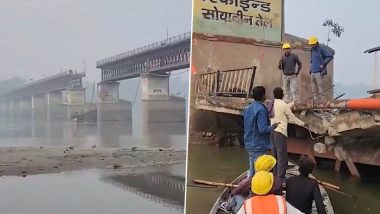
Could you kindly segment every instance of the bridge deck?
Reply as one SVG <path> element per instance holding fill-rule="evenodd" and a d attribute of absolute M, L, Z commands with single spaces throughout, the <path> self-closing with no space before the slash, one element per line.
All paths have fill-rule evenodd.
<path fill-rule="evenodd" d="M 125 79 L 135 78 L 140 76 L 143 74 L 147 74 L 152 73 L 160 75 L 167 75 L 168 72 L 185 68 L 188 68 L 190 64 L 190 55 L 191 33 L 189 32 L 177 36 L 166 39 L 162 41 L 139 48 L 104 59 L 97 62 L 97 68 L 100 68 L 102 73 L 102 81 L 117 81 Z"/>
<path fill-rule="evenodd" d="M 68 71 L 39 80 L 35 81 L 17 89 L 4 93 L 0 95 L 0 101 L 7 101 L 21 99 L 43 94 L 71 89 L 72 90 L 81 89 L 83 88 L 82 83 L 82 79 L 85 75 L 85 73 L 77 73 L 70 71 Z"/>

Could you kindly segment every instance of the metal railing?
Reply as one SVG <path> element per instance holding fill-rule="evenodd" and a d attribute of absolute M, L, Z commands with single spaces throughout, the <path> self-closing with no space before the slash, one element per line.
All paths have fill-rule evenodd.
<path fill-rule="evenodd" d="M 184 49 L 180 49 L 175 51 L 167 50 L 169 51 L 161 53 L 158 55 L 152 56 L 148 56 L 145 60 L 137 61 L 133 64 L 128 64 L 120 65 L 112 69 L 108 68 L 103 68 L 101 76 L 103 80 L 111 80 L 129 78 L 138 74 L 142 74 L 148 72 L 156 72 L 160 70 L 169 69 L 174 69 L 179 67 L 183 67 L 183 64 L 187 64 L 189 67 L 190 57 L 190 47 Z"/>
<path fill-rule="evenodd" d="M 166 46 L 172 45 L 183 41 L 188 40 L 191 38 L 191 34 L 192 33 L 188 32 L 187 33 L 181 34 L 161 41 L 135 49 L 107 58 L 96 62 L 97 67 L 105 64 L 119 60 L 133 55 L 140 54 L 144 52 Z"/>
<path fill-rule="evenodd" d="M 253 83 L 256 71 L 256 67 L 252 67 L 248 68 L 230 70 L 209 72 L 197 74 L 198 76 L 196 83 L 196 95 L 211 96 L 217 96 L 240 97 L 250 97 L 253 86 Z"/>

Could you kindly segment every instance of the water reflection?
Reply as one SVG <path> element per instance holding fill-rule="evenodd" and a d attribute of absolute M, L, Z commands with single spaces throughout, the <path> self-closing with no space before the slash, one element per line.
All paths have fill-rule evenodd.
<path fill-rule="evenodd" d="M 128 191 L 136 194 L 144 198 L 171 208 L 175 208 L 177 210 L 183 210 L 184 199 L 185 185 L 185 178 L 172 175 L 166 172 L 160 172 L 158 173 L 137 174 L 105 176 L 101 178 L 103 180 Z"/>
<path fill-rule="evenodd" d="M 89 171 L 69 172 L 57 174 L 40 175 L 28 176 L 27 178 L 17 177 L 1 177 L 0 188 L 2 203 L 0 207 L 0 214 L 31 213 L 48 214 L 52 213 L 61 214 L 71 213 L 92 214 L 114 213 L 112 214 L 137 213 L 183 213 L 184 177 L 178 177 L 174 175 L 168 169 L 157 173 L 152 172 L 145 175 L 126 172 L 119 172 L 117 175 L 110 171 Z M 111 183 L 116 185 L 107 185 L 107 183 Z M 168 196 L 169 191 L 173 196 Z M 35 197 L 37 192 L 39 197 Z M 179 197 L 174 198 L 174 195 Z"/>
<path fill-rule="evenodd" d="M 130 148 L 134 146 L 140 147 L 157 148 L 163 147 L 184 150 L 186 149 L 186 143 L 185 100 L 177 100 L 174 102 L 162 102 L 157 105 L 157 102 L 146 101 L 134 106 L 129 111 L 133 112 L 133 120 L 107 121 L 98 121 L 98 123 L 84 121 L 84 123 L 77 123 L 67 119 L 69 110 L 66 106 L 42 109 L 30 109 L 1 111 L 0 116 L 0 146 L 25 146 L 36 145 L 63 146 L 72 145 L 91 146 L 95 144 L 104 147 L 115 147 Z"/>

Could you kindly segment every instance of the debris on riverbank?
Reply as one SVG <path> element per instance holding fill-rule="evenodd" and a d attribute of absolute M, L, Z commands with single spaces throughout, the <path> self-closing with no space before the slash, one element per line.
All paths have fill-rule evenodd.
<path fill-rule="evenodd" d="M 112 148 L 114 149 L 98 148 L 82 148 L 70 147 L 66 148 L 16 147 L 4 147 L 0 149 L 0 176 L 21 176 L 25 177 L 28 175 L 39 174 L 56 173 L 66 171 L 97 168 L 102 169 L 116 169 L 169 165 L 181 163 L 185 163 L 186 159 L 186 152 L 166 149 L 137 149 L 139 148 L 128 149 Z"/>

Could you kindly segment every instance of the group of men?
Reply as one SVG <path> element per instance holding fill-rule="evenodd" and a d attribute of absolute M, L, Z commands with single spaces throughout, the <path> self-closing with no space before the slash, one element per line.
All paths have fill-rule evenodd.
<path fill-rule="evenodd" d="M 297 78 L 302 68 L 302 64 L 297 55 L 291 52 L 291 47 L 289 43 L 285 43 L 283 46 L 284 53 L 279 63 L 279 69 L 282 70 L 283 80 L 283 88 L 278 87 L 273 90 L 274 99 L 268 107 L 263 103 L 266 99 L 266 92 L 264 86 L 256 86 L 252 91 L 254 101 L 244 110 L 244 140 L 245 148 L 249 156 L 249 171 L 246 183 L 251 183 L 251 190 L 255 196 L 249 199 L 244 201 L 243 211 L 240 209 L 237 213 L 259 213 L 266 214 L 289 213 L 301 213 L 297 210 L 301 210 L 304 213 L 311 213 L 311 203 L 314 199 L 317 204 L 319 214 L 325 212 L 317 183 L 309 181 L 307 175 L 312 171 L 311 160 L 305 158 L 300 161 L 300 169 L 301 177 L 297 177 L 293 179 L 286 181 L 285 176 L 288 164 L 287 142 L 288 132 L 288 124 L 291 123 L 303 127 L 308 128 L 309 125 L 300 120 L 292 113 L 291 108 L 292 103 L 299 101 L 297 85 Z M 318 43 L 317 37 L 309 37 L 309 44 L 311 47 L 310 72 L 314 101 L 325 101 L 324 79 L 327 72 L 327 66 L 334 56 Z M 255 165 L 261 157 L 265 157 L 271 150 L 274 157 L 275 163 L 269 170 L 259 170 Z M 274 188 L 277 186 L 282 187 L 282 183 L 286 183 L 287 189 L 287 199 L 290 205 L 287 205 L 285 199 L 280 196 L 275 196 L 282 194 L 281 188 Z M 239 204 L 238 201 L 243 202 L 241 198 L 234 196 L 229 204 Z M 304 195 L 300 193 L 306 191 Z M 266 196 L 264 200 L 262 196 Z"/>
<path fill-rule="evenodd" d="M 228 213 L 243 214 L 301 214 L 303 213 L 310 214 L 312 210 L 312 204 L 314 200 L 319 214 L 326 214 L 325 206 L 324 206 L 318 183 L 315 179 L 310 178 L 309 175 L 313 170 L 315 165 L 311 159 L 305 156 L 302 156 L 299 161 L 299 169 L 300 175 L 291 177 L 286 182 L 286 198 L 282 194 L 282 180 L 275 176 L 272 172 L 276 164 L 276 159 L 270 155 L 261 155 L 255 162 L 254 167 L 256 171 L 252 178 L 247 178 L 240 184 L 238 188 L 232 190 L 230 199 L 220 205 L 220 210 L 221 209 Z M 249 189 L 251 190 L 251 197 L 245 198 Z"/>
<path fill-rule="evenodd" d="M 319 44 L 317 36 L 310 37 L 308 42 L 311 47 L 310 62 L 310 69 L 309 73 L 311 78 L 311 87 L 313 94 L 313 102 L 326 102 L 325 95 L 328 90 L 324 87 L 325 77 L 327 74 L 327 66 L 333 58 L 333 54 L 324 47 Z M 285 92 L 285 101 L 289 103 L 294 101 L 295 102 L 300 102 L 299 97 L 297 81 L 299 75 L 302 68 L 302 63 L 299 58 L 296 54 L 291 52 L 291 45 L 288 43 L 284 43 L 282 47 L 284 53 L 281 58 L 279 62 L 278 68 L 282 71 L 282 87 Z"/>
<path fill-rule="evenodd" d="M 291 110 L 290 105 L 283 101 L 284 94 L 282 89 L 278 87 L 274 89 L 274 99 L 268 109 L 263 102 L 266 100 L 265 89 L 263 86 L 257 86 L 252 90 L 254 101 L 244 110 L 244 140 L 245 148 L 249 156 L 249 165 L 250 169 L 248 177 L 252 177 L 255 172 L 253 165 L 257 158 L 272 151 L 273 156 L 277 159 L 277 163 L 274 169 L 274 174 L 284 180 L 288 163 L 287 142 L 286 142 L 288 135 L 288 124 L 291 123 L 304 127 L 308 127 L 308 124 L 306 124 L 295 116 Z"/>

